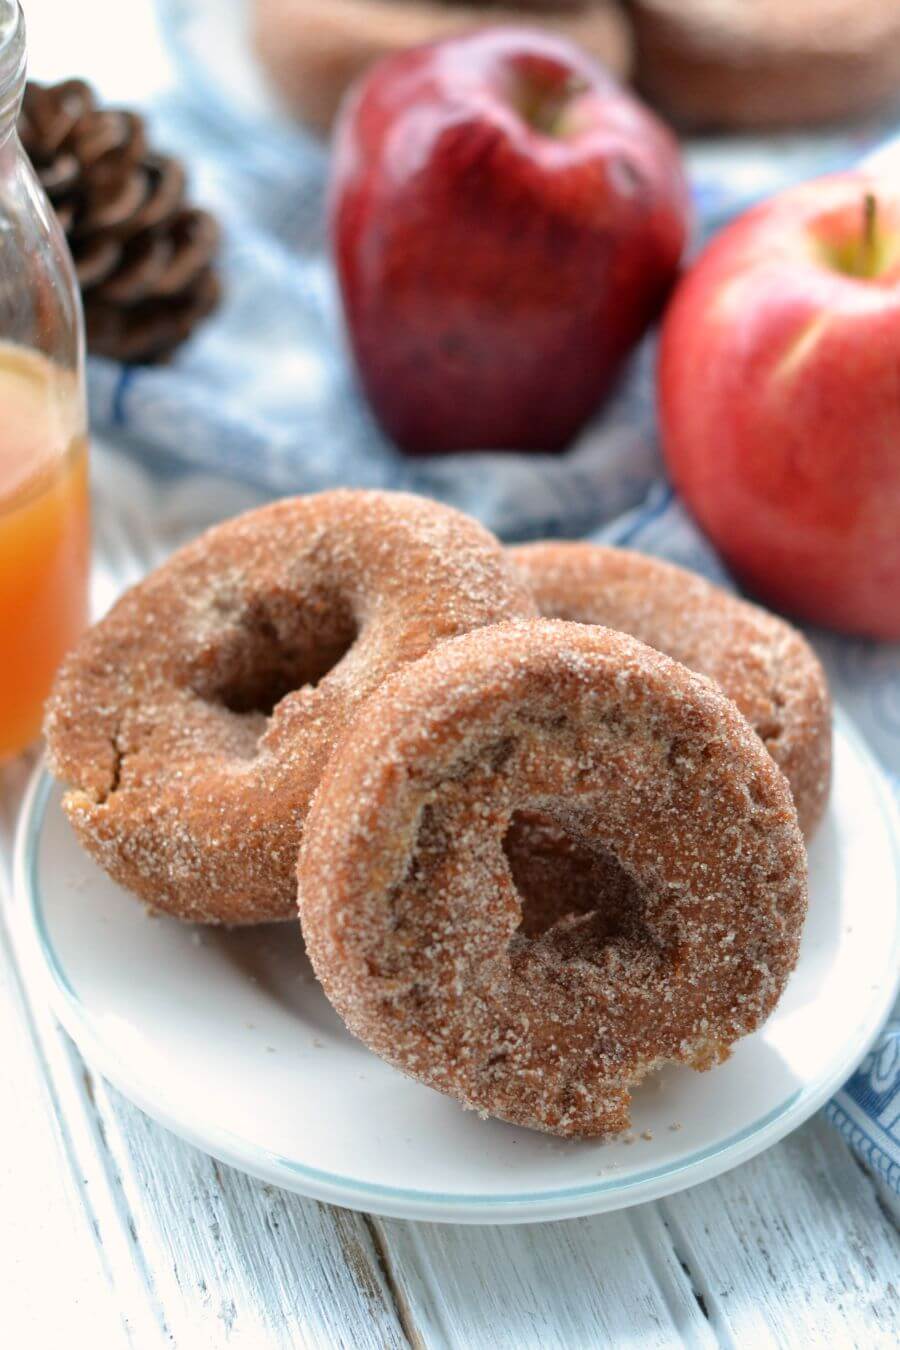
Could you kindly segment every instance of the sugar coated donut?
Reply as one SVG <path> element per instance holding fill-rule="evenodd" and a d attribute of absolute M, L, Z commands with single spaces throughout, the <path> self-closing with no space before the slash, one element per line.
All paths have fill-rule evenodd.
<path fill-rule="evenodd" d="M 511 557 L 530 586 L 543 616 L 607 626 L 633 635 L 695 671 L 716 681 L 744 714 L 790 782 L 802 830 L 809 837 L 821 819 L 829 794 L 831 763 L 831 706 L 824 670 L 807 642 L 792 626 L 764 610 L 739 599 L 686 570 L 634 552 L 580 542 L 546 542 L 510 549 Z"/>
<path fill-rule="evenodd" d="M 154 907 L 186 919 L 237 924 L 295 917 L 295 864 L 304 817 L 328 753 L 358 705 L 387 675 L 426 652 L 434 643 L 481 625 L 536 612 L 529 594 L 491 535 L 466 515 L 425 499 L 398 493 L 339 491 L 274 503 L 217 527 L 187 546 L 123 597 L 65 661 L 49 703 L 45 727 L 53 772 L 69 786 L 63 804 L 84 846 L 114 878 Z"/>
<path fill-rule="evenodd" d="M 311 960 L 327 994 L 352 1032 L 392 1065 L 480 1111 L 562 1136 L 603 1136 L 628 1126 L 630 1087 L 667 1061 L 708 1068 L 771 1012 L 794 965 L 806 903 L 805 850 L 787 782 L 737 709 L 714 684 L 627 635 L 585 625 L 539 620 L 487 627 L 442 645 L 391 678 L 376 692 L 326 769 L 311 810 L 298 861 L 300 914 Z M 556 884 L 555 906 L 532 911 L 526 857 L 529 830 L 537 830 L 536 873 L 565 840 L 567 885 Z"/>

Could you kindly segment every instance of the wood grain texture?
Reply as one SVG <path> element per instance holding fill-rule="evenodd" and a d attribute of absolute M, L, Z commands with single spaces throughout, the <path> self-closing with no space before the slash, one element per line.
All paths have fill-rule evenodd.
<path fill-rule="evenodd" d="M 291 1348 L 373 1350 L 407 1344 L 366 1220 L 362 1216 L 292 1195 L 229 1169 L 160 1128 L 99 1079 L 95 1086 L 95 1101 L 104 1121 L 105 1142 L 122 1187 L 136 1242 L 174 1345 L 185 1348 L 235 1346 Z"/>
<path fill-rule="evenodd" d="M 52 1084 L 53 1069 L 18 976 L 8 924 L 10 905 L 8 862 L 12 821 L 5 807 L 18 798 L 26 765 L 0 771 L 0 1344 L 11 1347 L 86 1344 L 101 1350 L 122 1350 L 128 1339 L 111 1292 L 101 1250 L 87 1219 L 89 1176 L 81 1167 L 81 1141 L 55 1106 Z"/>
<path fill-rule="evenodd" d="M 900 1345 L 900 1241 L 871 1181 L 824 1119 L 819 1117 L 768 1152 L 724 1177 L 658 1203 L 680 1258 L 689 1269 L 722 1345 L 786 1350 L 817 1345 L 873 1350 Z"/>
<path fill-rule="evenodd" d="M 653 1205 L 637 1211 L 560 1223 L 472 1229 L 389 1220 L 373 1220 L 393 1282 L 419 1345 L 455 1347 L 489 1346 L 512 1350 L 567 1350 L 581 1345 L 662 1347 L 709 1347 L 717 1342 L 674 1255 L 671 1241 Z"/>

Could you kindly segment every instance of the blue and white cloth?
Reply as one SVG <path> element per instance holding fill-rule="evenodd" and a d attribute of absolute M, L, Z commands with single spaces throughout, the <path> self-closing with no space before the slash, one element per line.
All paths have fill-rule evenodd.
<path fill-rule="evenodd" d="M 237 123 L 210 115 L 210 100 L 192 101 L 188 90 L 154 109 L 154 137 L 192 164 L 196 195 L 210 204 L 224 223 L 224 306 L 168 368 L 132 369 L 94 360 L 89 371 L 92 425 L 107 440 L 167 483 L 166 497 L 198 495 L 197 482 L 227 476 L 266 494 L 312 491 L 343 484 L 401 488 L 433 495 L 472 513 L 506 539 L 584 535 L 656 553 L 727 582 L 720 565 L 666 484 L 654 429 L 652 340 L 638 353 L 616 397 L 565 456 L 470 454 L 406 460 L 382 437 L 357 392 L 344 351 L 334 284 L 324 245 L 322 192 L 326 169 L 325 153 L 297 137 L 242 135 Z M 848 707 L 880 758 L 900 802 L 900 647 L 812 634 L 831 674 L 836 697 Z M 870 1056 L 826 1109 L 830 1118 L 873 1169 L 900 1193 L 900 1006 Z M 749 183 L 772 182 L 774 170 L 757 142 L 749 159 L 696 150 L 691 157 L 701 181 L 697 196 L 701 228 L 715 224 L 735 197 L 734 173 Z M 201 500 L 186 500 L 180 509 L 205 524 L 212 509 Z M 798 178 L 820 167 L 820 156 L 807 161 L 795 151 L 792 166 Z"/>

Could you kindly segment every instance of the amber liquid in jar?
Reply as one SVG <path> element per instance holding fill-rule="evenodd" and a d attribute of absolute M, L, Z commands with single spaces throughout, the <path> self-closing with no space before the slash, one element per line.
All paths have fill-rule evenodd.
<path fill-rule="evenodd" d="M 88 613 L 89 513 L 87 450 L 83 407 L 75 377 L 35 351 L 0 342 L 0 761 L 24 748 L 39 734 L 44 703 L 60 660 L 85 627 Z"/>

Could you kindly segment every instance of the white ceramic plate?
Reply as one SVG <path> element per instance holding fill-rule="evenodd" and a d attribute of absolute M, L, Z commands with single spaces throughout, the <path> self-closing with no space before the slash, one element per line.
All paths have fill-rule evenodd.
<path fill-rule="evenodd" d="M 831 810 L 811 850 L 811 906 L 799 964 L 781 1005 L 764 1029 L 741 1043 L 728 1063 L 706 1074 L 671 1068 L 649 1080 L 635 1093 L 634 1140 L 604 1144 L 561 1141 L 480 1118 L 381 1063 L 347 1034 L 313 978 L 295 925 L 234 932 L 194 929 L 163 918 L 152 919 L 81 853 L 60 809 L 58 789 L 39 771 L 25 807 L 18 844 L 16 913 L 27 958 L 43 977 L 55 1010 L 88 1059 L 149 1114 L 218 1158 L 278 1185 L 335 1203 L 393 1216 L 460 1222 L 512 1222 L 586 1215 L 649 1200 L 701 1181 L 747 1159 L 797 1126 L 826 1100 L 860 1061 L 889 1010 L 897 986 L 900 928 L 894 810 L 872 758 L 844 716 L 836 724 L 836 774 Z"/>

